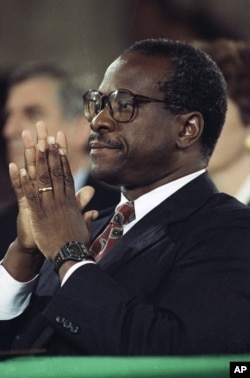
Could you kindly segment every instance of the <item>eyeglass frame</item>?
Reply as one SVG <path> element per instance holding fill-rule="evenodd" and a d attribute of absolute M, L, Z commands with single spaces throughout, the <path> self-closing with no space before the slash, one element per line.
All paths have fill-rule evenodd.
<path fill-rule="evenodd" d="M 133 121 L 136 116 L 135 113 L 136 108 L 138 108 L 138 103 L 151 103 L 149 102 L 163 103 L 167 105 L 167 101 L 157 99 L 142 95 L 136 94 L 131 91 L 127 89 L 120 88 L 112 91 L 107 95 L 102 94 L 100 91 L 91 89 L 84 93 L 83 98 L 83 105 L 84 115 L 86 119 L 90 122 L 107 106 L 109 111 L 111 115 L 114 120 L 120 123 L 128 123 Z M 122 91 L 127 93 L 131 96 L 133 103 L 132 102 L 133 108 L 133 110 L 131 115 L 129 119 L 125 121 L 122 121 L 115 118 L 113 112 L 109 99 L 110 95 L 111 95 L 118 91 Z M 95 92 L 100 95 L 101 101 L 101 109 L 92 118 L 86 115 L 84 104 L 84 99 L 89 92 Z M 88 108 L 89 110 L 89 105 Z"/>

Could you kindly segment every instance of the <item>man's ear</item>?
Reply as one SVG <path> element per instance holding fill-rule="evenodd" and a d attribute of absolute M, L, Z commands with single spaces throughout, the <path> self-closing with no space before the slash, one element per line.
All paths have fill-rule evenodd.
<path fill-rule="evenodd" d="M 178 115 L 176 119 L 178 123 L 180 132 L 179 130 L 177 141 L 176 140 L 178 148 L 182 149 L 186 149 L 197 141 L 198 141 L 202 133 L 204 126 L 204 120 L 202 114 L 198 112 L 189 112 L 191 113 L 187 113 L 180 115 Z"/>

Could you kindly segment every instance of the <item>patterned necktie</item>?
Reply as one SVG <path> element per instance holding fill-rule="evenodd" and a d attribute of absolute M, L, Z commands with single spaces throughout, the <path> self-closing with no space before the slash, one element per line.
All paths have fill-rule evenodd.
<path fill-rule="evenodd" d="M 99 261 L 109 250 L 119 239 L 123 234 L 123 225 L 127 224 L 135 219 L 134 202 L 128 202 L 117 207 L 116 211 L 108 225 L 105 229 L 94 241 L 90 247 L 90 251 L 94 253 L 96 261 Z"/>

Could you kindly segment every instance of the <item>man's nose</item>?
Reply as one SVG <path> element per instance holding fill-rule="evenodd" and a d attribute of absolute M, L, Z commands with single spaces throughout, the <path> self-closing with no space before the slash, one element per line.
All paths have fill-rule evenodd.
<path fill-rule="evenodd" d="M 115 130 L 116 128 L 116 122 L 112 116 L 110 111 L 107 105 L 93 118 L 93 119 L 90 124 L 91 129 L 96 132 L 110 132 Z"/>
<path fill-rule="evenodd" d="M 21 119 L 13 116 L 8 116 L 6 120 L 5 121 L 4 126 L 2 132 L 4 138 L 8 139 L 12 137 L 14 137 L 18 135 L 21 135 L 22 128 L 22 124 Z"/>

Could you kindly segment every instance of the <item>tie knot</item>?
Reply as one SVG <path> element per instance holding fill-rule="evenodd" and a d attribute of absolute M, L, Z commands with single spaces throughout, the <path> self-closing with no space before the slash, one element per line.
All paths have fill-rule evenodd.
<path fill-rule="evenodd" d="M 134 203 L 133 201 L 129 201 L 117 207 L 117 208 L 113 217 L 111 221 L 111 223 L 113 223 L 121 225 L 127 224 L 136 218 L 135 217 Z"/>

